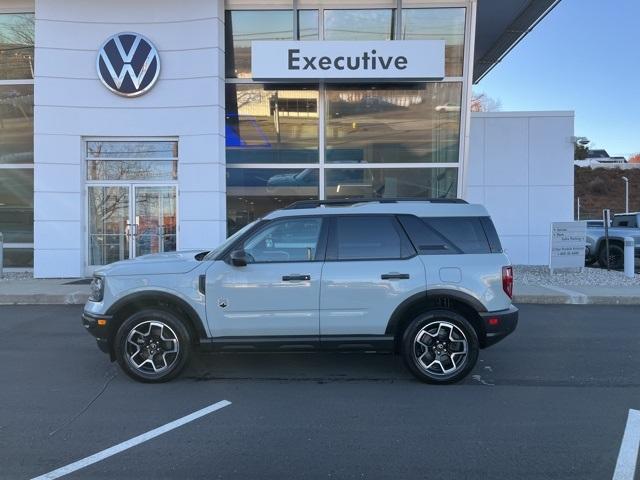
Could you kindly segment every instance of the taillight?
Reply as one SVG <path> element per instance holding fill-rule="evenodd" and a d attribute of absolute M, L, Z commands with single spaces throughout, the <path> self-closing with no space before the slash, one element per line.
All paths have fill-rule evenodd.
<path fill-rule="evenodd" d="M 502 269 L 502 283 L 504 292 L 511 298 L 513 293 L 513 270 L 512 266 L 503 266 Z"/>

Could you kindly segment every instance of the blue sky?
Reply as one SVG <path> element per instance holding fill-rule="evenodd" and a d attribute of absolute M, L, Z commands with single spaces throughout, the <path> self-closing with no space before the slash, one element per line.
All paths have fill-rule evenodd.
<path fill-rule="evenodd" d="M 605 148 L 609 153 L 628 156 L 640 150 L 640 0 L 562 0 L 558 6 L 531 32 L 474 88 L 474 92 L 483 92 L 493 98 L 501 101 L 503 111 L 525 110 L 575 110 L 575 135 L 588 137 L 593 143 L 591 148 Z"/>

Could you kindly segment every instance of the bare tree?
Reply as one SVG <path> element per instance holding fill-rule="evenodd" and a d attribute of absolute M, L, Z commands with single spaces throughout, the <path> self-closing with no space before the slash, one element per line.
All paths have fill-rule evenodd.
<path fill-rule="evenodd" d="M 502 107 L 500 99 L 495 99 L 489 96 L 485 93 L 473 93 L 471 101 L 471 112 L 491 112 L 500 111 Z"/>

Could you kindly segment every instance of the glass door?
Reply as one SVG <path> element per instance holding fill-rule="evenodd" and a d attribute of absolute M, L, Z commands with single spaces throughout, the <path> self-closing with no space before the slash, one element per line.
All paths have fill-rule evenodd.
<path fill-rule="evenodd" d="M 102 265 L 129 258 L 131 250 L 130 240 L 132 230 L 130 222 L 130 186 L 88 186 L 88 263 L 93 266 Z"/>
<path fill-rule="evenodd" d="M 176 197 L 177 189 L 175 185 L 146 185 L 127 184 L 123 185 L 91 185 L 87 186 L 88 210 L 88 266 L 98 266 L 142 255 L 176 250 L 177 238 L 177 201 Z"/>
<path fill-rule="evenodd" d="M 176 251 L 176 186 L 141 186 L 134 186 L 134 235 L 134 256 L 171 251 Z"/>

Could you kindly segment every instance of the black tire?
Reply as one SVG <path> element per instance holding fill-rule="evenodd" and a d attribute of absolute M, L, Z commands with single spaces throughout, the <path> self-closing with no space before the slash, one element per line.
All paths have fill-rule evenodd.
<path fill-rule="evenodd" d="M 414 376 L 423 382 L 435 384 L 449 384 L 457 382 L 465 377 L 475 366 L 479 352 L 479 341 L 474 328 L 461 314 L 448 310 L 433 310 L 424 313 L 412 320 L 405 330 L 402 339 L 402 354 L 405 364 Z M 466 341 L 466 352 L 461 348 Z M 434 342 L 428 348 L 429 338 Z M 444 345 L 440 351 L 438 345 Z M 430 369 L 424 368 L 431 365 Z M 445 371 L 454 367 L 451 371 Z"/>
<path fill-rule="evenodd" d="M 191 351 L 191 336 L 184 324 L 174 313 L 168 311 L 155 309 L 145 309 L 134 314 L 125 320 L 116 333 L 114 347 L 116 359 L 124 372 L 132 378 L 138 381 L 148 383 L 158 383 L 168 381 L 176 377 L 188 362 Z"/>
<path fill-rule="evenodd" d="M 622 269 L 624 266 L 624 250 L 622 246 L 617 243 L 609 243 L 609 254 L 610 268 L 616 270 Z M 603 268 L 607 268 L 607 259 L 606 246 L 607 245 L 603 244 L 599 252 L 598 261 L 599 265 Z"/>

